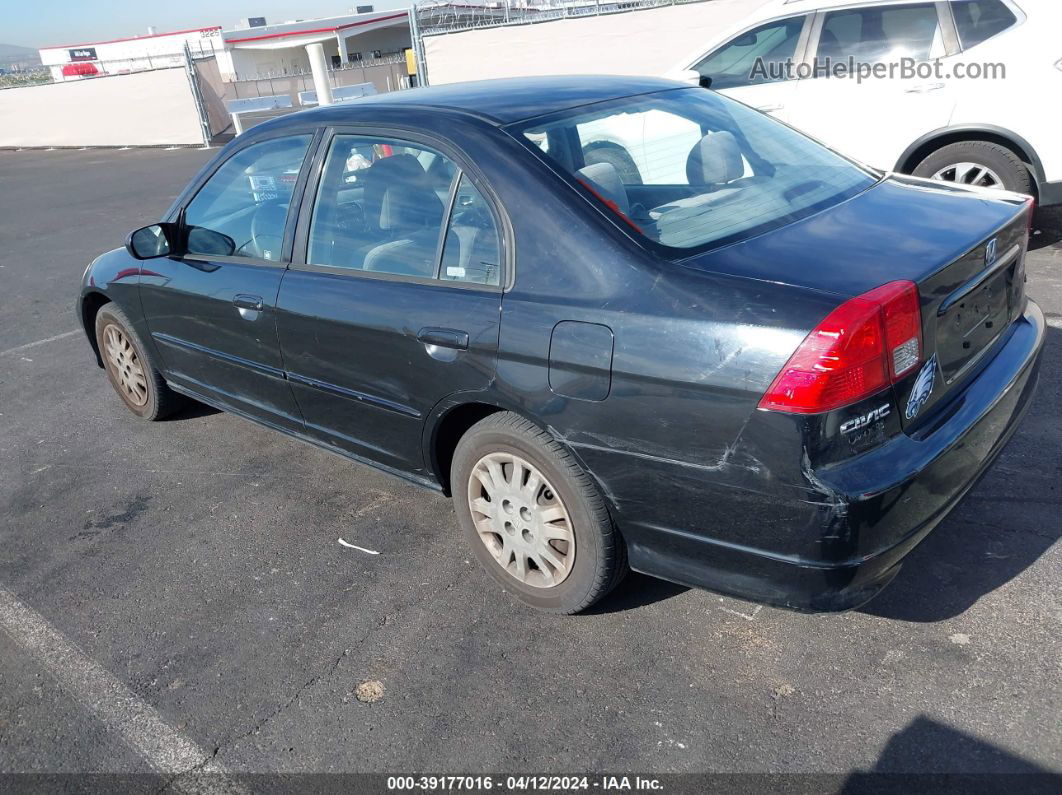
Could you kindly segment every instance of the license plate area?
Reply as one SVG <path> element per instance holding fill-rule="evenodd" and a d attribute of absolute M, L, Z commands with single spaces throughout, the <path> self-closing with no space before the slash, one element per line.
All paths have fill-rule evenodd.
<path fill-rule="evenodd" d="M 1007 326 L 1010 315 L 1009 299 L 1015 267 L 1013 262 L 954 301 L 946 312 L 937 319 L 937 351 L 944 381 L 948 384 L 957 377 L 983 353 Z"/>

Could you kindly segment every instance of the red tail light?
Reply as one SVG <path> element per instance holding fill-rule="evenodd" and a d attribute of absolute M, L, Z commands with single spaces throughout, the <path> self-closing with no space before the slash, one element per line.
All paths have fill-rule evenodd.
<path fill-rule="evenodd" d="M 820 413 L 854 403 L 890 385 L 918 365 L 922 358 L 921 316 L 917 286 L 911 281 L 894 281 L 851 299 L 834 310 L 805 338 L 778 375 L 759 403 L 759 408 L 795 413 Z"/>

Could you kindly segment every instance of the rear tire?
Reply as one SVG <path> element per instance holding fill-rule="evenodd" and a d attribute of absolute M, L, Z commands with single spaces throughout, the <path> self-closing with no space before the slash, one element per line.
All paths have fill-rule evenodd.
<path fill-rule="evenodd" d="M 111 385 L 129 410 L 137 416 L 148 421 L 160 420 L 178 410 L 185 402 L 183 397 L 169 388 L 160 372 L 155 366 L 125 313 L 112 302 L 101 307 L 96 316 L 95 331 L 98 347 Z"/>
<path fill-rule="evenodd" d="M 457 444 L 451 468 L 451 484 L 455 510 L 464 536 L 488 575 L 526 605 L 548 612 L 572 614 L 588 608 L 612 590 L 627 573 L 626 547 L 594 483 L 565 448 L 543 430 L 516 414 L 504 412 L 490 415 L 470 428 Z"/>
<path fill-rule="evenodd" d="M 976 185 L 1003 189 L 1031 195 L 1034 190 L 1033 180 L 1028 168 L 1013 151 L 1001 145 L 984 141 L 964 141 L 945 146 L 929 155 L 914 168 L 913 175 L 958 184 Z"/>

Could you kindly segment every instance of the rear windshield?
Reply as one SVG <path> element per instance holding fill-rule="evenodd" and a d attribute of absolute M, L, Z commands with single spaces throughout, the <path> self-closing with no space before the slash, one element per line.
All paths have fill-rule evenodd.
<path fill-rule="evenodd" d="M 612 212 L 616 219 L 651 242 L 685 254 L 747 237 L 794 221 L 849 198 L 876 182 L 873 174 L 769 117 L 710 91 L 693 87 L 631 97 L 582 107 L 515 125 L 509 131 L 533 144 L 554 166 L 574 178 L 580 190 Z"/>

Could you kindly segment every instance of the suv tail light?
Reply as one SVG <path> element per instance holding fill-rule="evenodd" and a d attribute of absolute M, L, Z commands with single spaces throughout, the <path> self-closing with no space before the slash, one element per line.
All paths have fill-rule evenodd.
<path fill-rule="evenodd" d="M 894 281 L 849 300 L 831 312 L 803 341 L 775 379 L 759 403 L 759 408 L 802 414 L 826 412 L 861 400 L 894 383 L 922 361 L 921 313 L 917 288 L 912 281 Z"/>

